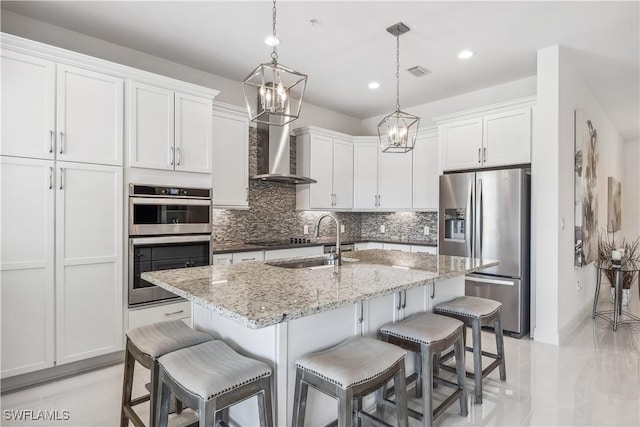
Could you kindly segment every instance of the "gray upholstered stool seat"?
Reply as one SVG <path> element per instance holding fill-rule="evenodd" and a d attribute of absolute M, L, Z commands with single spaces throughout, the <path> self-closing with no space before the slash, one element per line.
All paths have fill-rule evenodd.
<path fill-rule="evenodd" d="M 396 346 L 370 338 L 357 336 L 352 337 L 329 349 L 306 355 L 296 361 L 296 376 L 293 419 L 293 426 L 303 427 L 304 421 L 308 385 L 337 399 L 339 404 L 338 417 L 338 427 L 350 426 L 354 423 L 359 424 L 359 417 L 363 416 L 374 422 L 381 422 L 376 418 L 361 411 L 361 401 L 362 397 L 383 386 L 393 377 L 396 388 L 405 390 L 405 393 L 398 396 L 399 409 L 397 414 L 399 426 L 407 426 L 405 368 L 406 351 Z"/>
<path fill-rule="evenodd" d="M 193 330 L 180 320 L 160 322 L 133 328 L 126 333 L 127 338 L 126 347 L 121 414 L 121 427 L 127 427 L 130 419 L 138 427 L 145 425 L 132 407 L 150 400 L 150 419 L 149 426 L 154 425 L 157 407 L 155 398 L 157 390 L 158 358 L 168 353 L 187 347 L 213 340 L 213 338 L 207 334 Z M 151 371 L 150 394 L 133 399 L 131 398 L 134 373 L 135 360 Z M 179 411 L 182 406 L 177 406 Z"/>
<path fill-rule="evenodd" d="M 170 394 L 175 394 L 177 398 L 199 411 L 200 426 L 213 426 L 216 413 L 232 405 L 255 395 L 258 399 L 260 426 L 273 426 L 271 394 L 271 380 L 272 370 L 270 366 L 263 362 L 243 356 L 234 351 L 224 341 L 214 340 L 172 352 L 159 358 L 159 385 L 157 398 L 159 403 L 159 409 L 156 421 L 156 426 L 167 426 Z"/>
<path fill-rule="evenodd" d="M 506 370 L 504 353 L 503 334 L 500 317 L 502 304 L 494 300 L 470 296 L 462 296 L 451 301 L 440 303 L 434 308 L 434 312 L 461 320 L 472 329 L 473 348 L 465 347 L 467 351 L 472 351 L 474 360 L 474 373 L 467 372 L 467 376 L 474 379 L 475 391 L 475 403 L 482 403 L 482 380 L 497 367 L 499 368 L 500 381 L 506 381 Z M 493 326 L 496 340 L 496 354 L 482 351 L 481 340 L 481 326 Z M 482 356 L 494 359 L 492 363 L 483 370 L 482 366 Z M 452 354 L 448 353 L 442 357 L 440 361 L 446 361 Z M 446 365 L 439 365 L 444 369 L 451 370 L 452 368 Z M 465 344 L 466 342 L 466 327 L 465 329 Z"/>
<path fill-rule="evenodd" d="M 409 414 L 423 421 L 423 426 L 432 426 L 434 420 L 459 398 L 461 416 L 466 416 L 468 412 L 464 364 L 464 352 L 463 333 L 464 325 L 461 321 L 448 317 L 426 312 L 415 314 L 400 322 L 385 324 L 380 330 L 382 339 L 415 353 L 417 357 L 416 366 L 416 395 L 422 398 L 423 414 L 410 410 Z M 454 346 L 457 369 L 457 384 L 434 376 L 432 365 L 433 359 L 436 354 L 450 347 Z M 447 399 L 434 409 L 432 400 L 434 380 L 439 383 L 456 389 Z M 382 397 L 387 398 L 384 392 Z"/>

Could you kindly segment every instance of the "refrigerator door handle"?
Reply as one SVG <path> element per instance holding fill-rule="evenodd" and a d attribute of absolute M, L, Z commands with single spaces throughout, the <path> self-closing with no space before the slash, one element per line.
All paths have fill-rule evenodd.
<path fill-rule="evenodd" d="M 473 223 L 474 219 L 473 214 L 473 208 L 474 204 L 473 195 L 473 185 L 469 185 L 469 194 L 467 200 L 467 217 L 468 223 L 465 227 L 465 232 L 467 235 L 467 240 L 469 248 L 468 252 L 470 257 L 475 257 L 474 250 L 474 242 L 472 230 L 475 228 L 468 226 Z"/>
<path fill-rule="evenodd" d="M 473 281 L 471 282 L 483 283 L 499 285 L 510 286 L 514 286 L 514 282 L 512 281 L 504 280 L 492 279 L 488 279 L 480 278 L 476 276 L 468 276 L 467 279 Z"/>

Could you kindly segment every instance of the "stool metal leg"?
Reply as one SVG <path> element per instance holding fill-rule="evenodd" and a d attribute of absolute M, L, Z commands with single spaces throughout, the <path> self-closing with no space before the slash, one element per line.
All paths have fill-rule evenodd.
<path fill-rule="evenodd" d="M 343 388 L 338 391 L 338 427 L 351 427 L 353 418 L 353 393 L 351 389 L 344 390 Z"/>
<path fill-rule="evenodd" d="M 494 327 L 496 343 L 497 354 L 500 358 L 501 362 L 499 366 L 499 373 L 501 381 L 506 381 L 506 364 L 504 348 L 503 335 L 503 331 L 501 327 L 501 320 L 499 314 L 494 321 Z"/>
<path fill-rule="evenodd" d="M 415 398 L 421 398 L 423 393 L 422 384 L 422 354 L 419 352 L 415 352 L 415 367 L 417 378 L 416 376 L 415 389 Z"/>
<path fill-rule="evenodd" d="M 130 407 L 132 394 L 132 386 L 134 375 L 135 360 L 133 354 L 129 350 L 129 342 L 127 338 L 127 344 L 124 367 L 123 388 L 122 399 L 121 414 L 120 427 L 128 427 L 129 421 L 125 411 L 125 407 Z"/>
<path fill-rule="evenodd" d="M 359 413 L 362 408 L 362 398 L 359 398 L 354 400 L 353 415 L 353 419 L 352 423 L 354 427 L 361 427 L 361 419 L 359 415 Z"/>
<path fill-rule="evenodd" d="M 401 363 L 400 369 L 394 377 L 394 387 L 396 398 L 397 419 L 398 427 L 408 427 L 408 410 L 407 406 L 408 402 L 408 397 L 406 383 L 406 373 L 403 359 Z"/>
<path fill-rule="evenodd" d="M 156 413 L 158 409 L 157 401 L 157 397 L 159 384 L 158 380 L 159 374 L 159 364 L 157 360 L 154 360 L 151 367 L 150 372 L 151 376 L 150 377 L 150 422 L 149 426 L 153 426 L 156 418 Z"/>
<path fill-rule="evenodd" d="M 304 421 L 306 409 L 307 394 L 308 390 L 308 385 L 302 381 L 303 374 L 303 370 L 297 367 L 296 374 L 295 387 L 293 409 L 294 409 L 292 421 L 294 427 L 300 427 L 304 426 Z"/>
<path fill-rule="evenodd" d="M 272 427 L 273 425 L 272 403 L 271 396 L 271 377 L 266 377 L 261 380 L 261 387 L 263 391 L 257 394 L 258 403 L 260 420 L 260 427 Z"/>
<path fill-rule="evenodd" d="M 214 426 L 215 418 L 215 414 L 217 407 L 217 402 L 215 398 L 208 401 L 200 400 L 199 403 L 199 427 L 210 427 Z"/>
<path fill-rule="evenodd" d="M 164 374 L 160 373 L 156 379 L 159 383 L 157 389 L 157 393 L 154 400 L 159 401 L 159 407 L 152 424 L 158 427 L 167 427 L 168 425 L 169 408 L 170 400 L 171 393 L 168 385 L 164 381 Z"/>
<path fill-rule="evenodd" d="M 481 346 L 481 331 L 479 319 L 475 319 L 472 323 L 473 346 L 474 382 L 475 404 L 482 404 L 482 382 L 483 376 Z"/>
<path fill-rule="evenodd" d="M 467 399 L 466 372 L 465 363 L 465 347 L 461 337 L 454 345 L 454 350 L 456 362 L 456 369 L 458 385 L 462 390 L 462 394 L 459 399 L 460 401 L 460 414 L 463 416 L 467 416 L 468 412 Z"/>
<path fill-rule="evenodd" d="M 433 407 L 432 403 L 433 397 L 433 354 L 428 346 L 424 345 L 421 345 L 422 361 L 423 394 L 422 402 L 423 404 L 423 427 L 431 427 L 433 424 Z"/>

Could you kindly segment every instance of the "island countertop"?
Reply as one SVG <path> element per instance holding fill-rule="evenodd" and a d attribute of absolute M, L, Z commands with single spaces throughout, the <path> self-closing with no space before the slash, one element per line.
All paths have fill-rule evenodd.
<path fill-rule="evenodd" d="M 250 262 L 232 265 L 221 265 L 158 271 L 141 273 L 143 279 L 223 316 L 253 329 L 261 328 L 326 311 L 373 298 L 463 275 L 497 265 L 499 261 L 491 260 L 374 249 L 349 252 L 341 266 L 333 266 L 317 269 L 301 268 L 297 269 L 285 268 L 260 262 Z M 270 264 L 284 263 L 288 260 L 277 260 Z"/>

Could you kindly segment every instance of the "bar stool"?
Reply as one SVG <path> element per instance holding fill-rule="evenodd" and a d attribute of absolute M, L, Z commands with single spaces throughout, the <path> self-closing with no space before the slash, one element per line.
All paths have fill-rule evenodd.
<path fill-rule="evenodd" d="M 468 412 L 466 383 L 464 371 L 465 356 L 464 352 L 463 335 L 464 324 L 460 321 L 448 317 L 426 312 L 413 314 L 401 322 L 385 324 L 380 330 L 381 337 L 384 341 L 397 345 L 418 355 L 421 362 L 416 364 L 417 377 L 416 382 L 416 395 L 422 394 L 423 414 L 409 410 L 411 416 L 419 419 L 422 418 L 423 426 L 432 426 L 435 419 L 459 398 L 460 414 L 466 417 Z M 454 347 L 457 370 L 457 384 L 438 377 L 434 375 L 433 366 L 433 361 L 436 354 L 449 348 L 452 344 Z M 447 399 L 434 409 L 432 399 L 434 381 L 456 389 Z"/>
<path fill-rule="evenodd" d="M 243 356 L 237 353 L 221 340 L 215 340 L 166 354 L 159 358 L 159 384 L 157 397 L 159 405 L 156 421 L 157 426 L 166 427 L 168 423 L 169 403 L 171 393 L 191 408 L 199 411 L 199 426 L 213 427 L 217 412 L 221 411 L 252 396 L 257 396 L 260 421 L 260 427 L 273 427 L 271 388 L 271 368 L 266 363 Z"/>
<path fill-rule="evenodd" d="M 466 372 L 467 377 L 474 379 L 475 389 L 475 403 L 482 404 L 482 380 L 497 367 L 499 368 L 500 381 L 506 381 L 506 370 L 504 353 L 503 332 L 501 325 L 500 314 L 502 303 L 488 299 L 470 296 L 463 296 L 450 301 L 439 304 L 434 308 L 434 312 L 461 320 L 467 326 L 471 326 L 473 346 L 464 348 L 468 351 L 473 352 L 474 373 Z M 495 334 L 497 354 L 482 351 L 481 344 L 481 327 L 493 325 Z M 482 356 L 496 359 L 483 370 L 482 365 Z M 441 363 L 451 357 L 451 352 L 441 357 Z M 451 370 L 450 366 L 438 364 L 442 369 Z M 465 341 L 466 346 L 466 327 L 465 329 Z"/>
<path fill-rule="evenodd" d="M 173 351 L 212 340 L 214 339 L 207 334 L 195 331 L 180 320 L 160 322 L 131 329 L 126 333 L 127 337 L 125 357 L 120 427 L 127 427 L 130 419 L 136 427 L 144 427 L 144 424 L 132 407 L 150 400 L 150 419 L 149 426 L 153 426 L 155 422 L 155 416 L 157 407 L 155 399 L 158 383 L 158 358 Z M 150 393 L 132 400 L 132 390 L 135 362 L 151 370 Z"/>
<path fill-rule="evenodd" d="M 306 355 L 296 361 L 296 376 L 292 427 L 303 427 L 304 423 L 308 385 L 338 400 L 338 427 L 349 427 L 353 425 L 360 425 L 360 416 L 378 425 L 388 425 L 375 417 L 361 410 L 362 397 L 384 386 L 393 377 L 395 388 L 400 391 L 397 395 L 397 421 L 399 426 L 404 427 L 408 426 L 407 401 L 405 375 L 405 364 L 406 350 L 371 338 L 357 336 L 349 338 L 336 346 L 323 351 Z"/>

